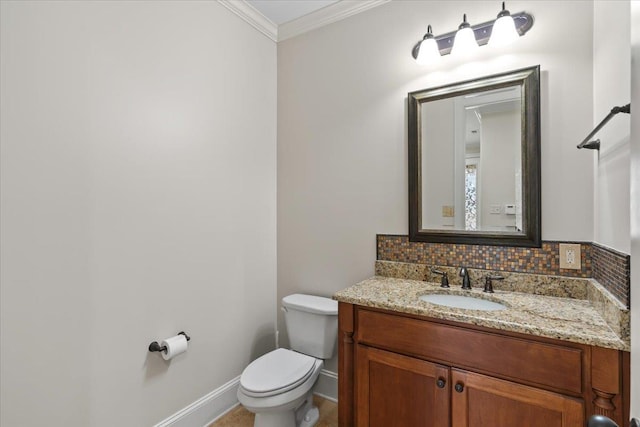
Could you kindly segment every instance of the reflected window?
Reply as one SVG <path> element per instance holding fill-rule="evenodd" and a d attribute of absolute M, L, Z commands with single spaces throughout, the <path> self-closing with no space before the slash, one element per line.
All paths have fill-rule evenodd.
<path fill-rule="evenodd" d="M 465 171 L 465 229 L 471 231 L 476 231 L 477 227 L 477 164 L 467 164 Z"/>

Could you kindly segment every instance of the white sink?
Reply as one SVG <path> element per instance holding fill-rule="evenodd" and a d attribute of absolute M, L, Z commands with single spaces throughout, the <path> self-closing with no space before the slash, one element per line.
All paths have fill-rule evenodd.
<path fill-rule="evenodd" d="M 495 302 L 479 298 L 469 296 L 441 294 L 427 294 L 419 297 L 423 301 L 435 304 L 454 308 L 475 310 L 492 311 L 503 310 L 507 308 L 505 305 Z"/>

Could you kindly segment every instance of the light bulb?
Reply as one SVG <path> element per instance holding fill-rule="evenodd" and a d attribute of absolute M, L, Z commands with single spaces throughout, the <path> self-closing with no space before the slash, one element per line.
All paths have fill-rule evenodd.
<path fill-rule="evenodd" d="M 423 40 L 420 44 L 417 57 L 416 58 L 416 62 L 421 65 L 425 65 L 436 61 L 440 58 L 440 54 L 439 49 L 437 42 L 432 33 L 431 27 L 429 24 L 427 34 L 425 34 Z"/>
<path fill-rule="evenodd" d="M 460 24 L 459 29 L 456 33 L 453 45 L 451 52 L 452 55 L 468 55 L 476 51 L 477 48 L 479 47 L 476 40 L 474 32 L 466 20 L 466 13 L 463 16 L 463 22 Z"/>
<path fill-rule="evenodd" d="M 489 42 L 489 46 L 504 46 L 512 43 L 518 39 L 519 35 L 515 27 L 515 23 L 508 10 L 505 9 L 505 4 L 503 1 L 502 5 L 502 9 L 493 25 L 491 36 Z"/>

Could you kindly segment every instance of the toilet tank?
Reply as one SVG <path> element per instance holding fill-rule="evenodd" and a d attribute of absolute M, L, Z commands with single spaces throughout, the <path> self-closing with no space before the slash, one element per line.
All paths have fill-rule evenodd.
<path fill-rule="evenodd" d="M 322 359 L 330 359 L 334 353 L 338 327 L 338 302 L 328 298 L 301 294 L 293 294 L 283 298 L 282 306 L 291 349 L 307 355 Z"/>

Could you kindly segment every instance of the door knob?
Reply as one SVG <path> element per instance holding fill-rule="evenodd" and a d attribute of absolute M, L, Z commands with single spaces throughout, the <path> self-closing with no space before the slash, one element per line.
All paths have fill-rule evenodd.
<path fill-rule="evenodd" d="M 462 393 L 464 389 L 464 385 L 461 383 L 457 383 L 454 388 L 455 388 L 455 391 L 459 393 Z"/>
<path fill-rule="evenodd" d="M 440 378 L 439 377 L 436 384 L 438 388 L 444 388 L 446 384 L 446 381 L 444 379 Z"/>

